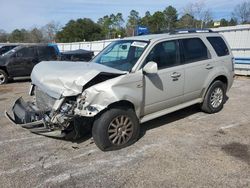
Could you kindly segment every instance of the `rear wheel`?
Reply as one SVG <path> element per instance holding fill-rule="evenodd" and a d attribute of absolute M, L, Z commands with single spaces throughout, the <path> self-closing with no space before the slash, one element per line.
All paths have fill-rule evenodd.
<path fill-rule="evenodd" d="M 136 141 L 138 139 L 139 135 L 139 122 L 137 117 L 132 109 L 113 108 L 108 110 L 98 117 L 94 122 L 92 130 L 92 135 L 97 146 L 103 151 L 110 150 L 120 149 L 130 145 Z"/>
<path fill-rule="evenodd" d="M 4 84 L 8 82 L 8 77 L 7 73 L 3 70 L 0 69 L 0 85 Z"/>
<path fill-rule="evenodd" d="M 218 81 L 213 82 L 209 88 L 206 94 L 203 102 L 201 106 L 201 109 L 205 112 L 210 113 L 214 113 L 218 112 L 222 109 L 225 102 L 226 95 L 226 88 L 224 83 L 220 81 L 216 80 Z"/>

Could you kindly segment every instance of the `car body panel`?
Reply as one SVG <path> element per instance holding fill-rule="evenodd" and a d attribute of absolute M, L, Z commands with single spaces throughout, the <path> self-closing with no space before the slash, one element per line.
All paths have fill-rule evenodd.
<path fill-rule="evenodd" d="M 168 108 L 169 108 L 180 103 L 182 99 L 184 90 L 183 91 L 184 85 L 184 76 L 185 78 L 184 72 L 183 65 L 173 67 L 160 70 L 159 69 L 157 74 L 149 74 L 144 76 L 144 95 L 145 104 L 144 115 L 145 115 Z M 175 73 L 180 74 L 181 76 L 177 78 L 172 78 L 172 74 L 174 74 Z"/>

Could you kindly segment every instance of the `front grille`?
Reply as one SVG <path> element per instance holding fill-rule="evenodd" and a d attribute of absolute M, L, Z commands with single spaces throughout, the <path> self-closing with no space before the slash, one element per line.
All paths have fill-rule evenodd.
<path fill-rule="evenodd" d="M 51 110 L 56 100 L 56 99 L 51 97 L 47 94 L 41 90 L 37 87 L 35 87 L 35 91 L 36 105 L 40 110 L 46 112 Z"/>

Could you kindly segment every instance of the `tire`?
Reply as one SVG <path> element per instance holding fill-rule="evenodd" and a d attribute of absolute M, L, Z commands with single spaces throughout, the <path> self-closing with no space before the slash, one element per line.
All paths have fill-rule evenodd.
<path fill-rule="evenodd" d="M 0 69 L 0 85 L 6 84 L 8 81 L 8 77 L 7 73 L 3 70 Z"/>
<path fill-rule="evenodd" d="M 216 113 L 220 111 L 222 109 L 225 102 L 226 96 L 226 87 L 224 83 L 218 80 L 216 81 L 214 81 L 210 86 L 205 96 L 203 103 L 201 104 L 201 108 L 204 112 L 209 113 Z"/>
<path fill-rule="evenodd" d="M 139 122 L 137 117 L 135 113 L 132 109 L 116 108 L 111 108 L 113 109 L 109 109 L 96 118 L 93 124 L 92 130 L 92 134 L 94 141 L 98 148 L 99 148 L 103 151 L 115 150 L 123 148 L 132 144 L 138 140 L 139 136 Z"/>

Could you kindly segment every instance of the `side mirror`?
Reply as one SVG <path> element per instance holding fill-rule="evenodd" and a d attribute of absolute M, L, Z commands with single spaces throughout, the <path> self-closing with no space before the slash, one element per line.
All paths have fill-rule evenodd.
<path fill-rule="evenodd" d="M 143 73 L 150 74 L 156 74 L 158 71 L 158 67 L 156 62 L 151 61 L 149 62 L 144 66 L 142 70 L 143 70 Z"/>

